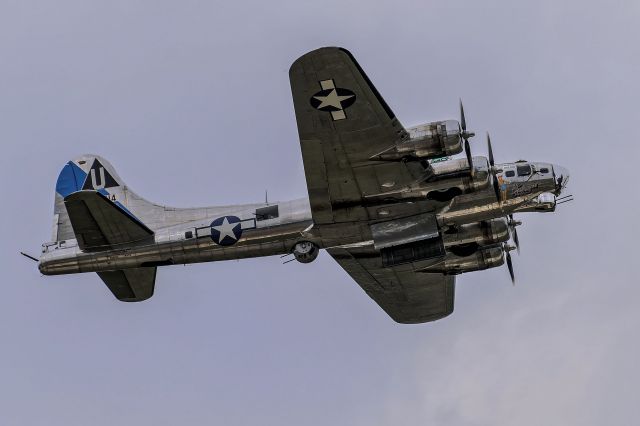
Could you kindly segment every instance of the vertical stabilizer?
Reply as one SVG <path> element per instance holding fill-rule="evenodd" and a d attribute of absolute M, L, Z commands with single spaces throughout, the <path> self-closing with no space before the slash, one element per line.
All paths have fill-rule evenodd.
<path fill-rule="evenodd" d="M 56 185 L 52 241 L 58 241 L 76 238 L 63 200 L 73 193 L 83 190 L 93 190 L 97 191 L 126 212 L 144 223 L 144 217 L 151 218 L 162 218 L 164 207 L 150 202 L 139 196 L 129 189 L 108 161 L 96 155 L 86 154 L 68 162 L 61 171 L 58 177 Z"/>

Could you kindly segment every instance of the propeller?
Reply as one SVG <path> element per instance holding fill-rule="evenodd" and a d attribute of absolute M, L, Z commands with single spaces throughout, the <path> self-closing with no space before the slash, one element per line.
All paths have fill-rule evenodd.
<path fill-rule="evenodd" d="M 492 146 L 489 132 L 487 132 L 487 142 L 488 158 L 490 166 L 493 168 L 495 167 L 495 162 L 493 154 Z"/>
<path fill-rule="evenodd" d="M 515 220 L 513 214 L 509 214 L 508 217 L 507 223 L 509 231 L 515 245 L 514 246 L 504 243 L 502 247 L 513 286 L 515 283 L 515 278 L 512 260 L 510 252 L 517 249 L 518 254 L 520 253 L 519 242 L 516 227 L 523 223 Z M 487 137 L 488 159 L 492 176 L 493 187 L 498 201 L 500 203 L 500 190 L 497 175 L 498 171 L 495 166 L 495 162 L 489 133 L 487 133 Z"/>
<path fill-rule="evenodd" d="M 560 195 L 562 188 L 564 177 L 565 176 L 561 175 L 557 178 L 556 183 L 556 195 Z"/>
<path fill-rule="evenodd" d="M 516 227 L 522 225 L 522 222 L 520 221 L 515 220 L 513 214 L 509 214 L 507 224 L 508 224 L 508 228 L 516 248 L 518 254 L 520 254 L 520 251 L 519 240 Z"/>
<path fill-rule="evenodd" d="M 501 199 L 500 191 L 495 165 L 491 142 L 489 133 L 487 131 L 487 141 L 488 153 L 490 168 L 492 175 L 492 182 L 495 194 L 499 203 Z"/>
<path fill-rule="evenodd" d="M 498 181 L 497 176 L 498 169 L 496 169 L 495 164 L 491 141 L 489 133 L 487 133 L 487 138 L 488 160 L 490 165 L 490 169 L 492 174 L 492 181 L 495 194 L 498 201 L 501 199 L 499 185 Z M 515 245 L 515 249 L 517 250 L 518 254 L 520 254 L 519 238 L 518 237 L 516 227 L 522 225 L 522 222 L 515 220 L 513 214 L 509 214 L 507 222 L 509 231 Z"/>
<path fill-rule="evenodd" d="M 504 245 L 503 243 L 503 251 L 505 255 L 507 265 L 511 279 L 513 285 L 515 286 L 515 278 L 512 260 L 510 252 L 516 248 L 505 243 Z"/>
<path fill-rule="evenodd" d="M 475 133 L 467 130 L 463 104 L 460 98 L 459 102 L 460 110 L 460 134 L 464 141 L 464 148 L 468 164 L 470 169 L 470 172 L 473 176 L 473 171 L 472 158 L 471 154 L 470 145 L 468 139 L 476 135 Z"/>
<path fill-rule="evenodd" d="M 497 174 L 499 170 L 495 168 L 495 163 L 490 136 L 487 131 L 487 139 L 488 159 L 492 176 L 492 182 L 498 203 L 501 199 L 501 193 L 498 181 Z M 521 225 L 523 222 L 514 220 L 513 214 L 509 214 L 508 217 L 507 223 L 509 231 L 515 245 L 511 250 L 516 249 L 519 255 L 520 253 L 519 239 L 518 237 L 516 227 Z M 507 259 L 509 265 L 510 259 L 509 252 L 507 250 Z M 513 278 L 513 274 L 511 270 L 512 280 Z"/>

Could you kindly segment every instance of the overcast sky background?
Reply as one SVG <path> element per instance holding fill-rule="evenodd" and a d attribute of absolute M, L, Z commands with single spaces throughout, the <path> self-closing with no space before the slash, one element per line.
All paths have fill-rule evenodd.
<path fill-rule="evenodd" d="M 0 0 L 0 172 L 2 180 L 0 314 L 0 423 L 4 425 L 167 425 L 184 424 L 337 425 L 442 424 L 451 425 L 630 424 L 637 420 L 640 376 L 638 246 L 638 149 L 640 46 L 640 4 L 636 1 L 442 1 L 346 2 L 260 1 L 252 2 L 174 1 L 44 1 Z M 95 274 L 44 278 L 18 250 L 34 253 L 50 237 L 55 180 L 65 161 L 85 152 L 104 155 L 132 188 L 148 199 L 180 207 L 261 201 L 267 188 L 273 201 L 307 196 L 287 71 L 291 63 L 304 52 L 326 45 L 341 45 L 351 50 L 405 126 L 458 116 L 457 99 L 463 97 L 469 125 L 479 135 L 472 141 L 473 154 L 486 155 L 484 132 L 490 129 L 497 162 L 525 159 L 560 163 L 571 170 L 570 190 L 576 199 L 553 214 L 521 215 L 521 255 L 514 258 L 518 286 L 512 287 L 505 267 L 458 277 L 455 312 L 443 321 L 413 326 L 394 324 L 325 252 L 313 264 L 281 263 L 277 257 L 159 269 L 155 297 L 141 304 L 118 303 Z"/>

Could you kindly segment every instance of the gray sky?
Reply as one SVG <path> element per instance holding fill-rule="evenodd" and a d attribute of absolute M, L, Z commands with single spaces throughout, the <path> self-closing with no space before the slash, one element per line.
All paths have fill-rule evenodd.
<path fill-rule="evenodd" d="M 6 425 L 162 425 L 189 424 L 332 425 L 445 424 L 450 425 L 629 424 L 637 417 L 640 347 L 637 342 L 639 285 L 636 273 L 639 207 L 637 189 L 640 48 L 639 37 L 640 4 L 636 1 L 507 1 L 323 2 L 89 1 L 46 1 L 0 0 L 0 172 L 4 184 L 1 222 L 2 296 L 0 300 L 0 420 Z M 518 284 L 512 289 L 506 267 L 459 277 L 454 315 L 435 323 L 409 327 L 393 323 L 325 252 L 309 266 L 270 258 L 159 269 L 155 297 L 141 304 L 119 304 L 94 274 L 44 278 L 18 251 L 36 252 L 50 234 L 55 180 L 64 162 L 85 151 L 106 156 L 129 185 L 149 200 L 180 206 L 260 201 L 266 188 L 273 200 L 305 196 L 306 190 L 287 73 L 290 64 L 303 53 L 326 44 L 349 47 L 405 125 L 457 117 L 457 98 L 464 98 L 469 126 L 478 133 L 472 145 L 475 154 L 485 154 L 484 132 L 490 129 L 498 162 L 522 158 L 561 164 L 572 170 L 570 189 L 577 199 L 554 214 L 522 215 L 525 223 L 519 230 L 523 255 L 514 259 Z"/>

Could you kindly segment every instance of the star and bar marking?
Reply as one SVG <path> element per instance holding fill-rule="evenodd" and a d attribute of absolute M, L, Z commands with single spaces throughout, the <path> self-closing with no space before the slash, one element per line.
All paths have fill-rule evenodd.
<path fill-rule="evenodd" d="M 235 216 L 225 216 L 214 220 L 211 224 L 211 238 L 215 243 L 224 246 L 234 245 L 242 236 L 242 231 L 241 220 Z"/>
<path fill-rule="evenodd" d="M 343 120 L 347 118 L 347 116 L 344 110 L 352 105 L 356 99 L 356 94 L 347 89 L 336 87 L 332 78 L 328 80 L 323 80 L 319 82 L 322 90 L 314 94 L 310 99 L 311 105 L 316 109 L 323 111 L 330 112 L 334 121 Z"/>

